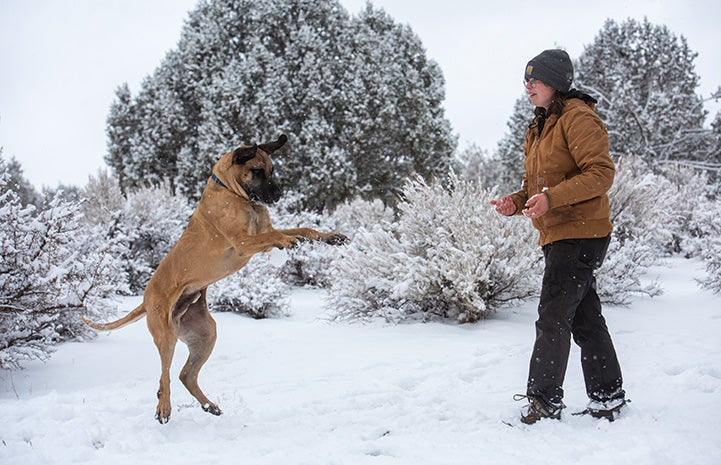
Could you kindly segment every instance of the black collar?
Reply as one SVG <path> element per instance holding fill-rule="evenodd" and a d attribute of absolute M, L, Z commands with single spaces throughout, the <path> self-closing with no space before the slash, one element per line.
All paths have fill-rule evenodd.
<path fill-rule="evenodd" d="M 213 173 L 211 173 L 211 179 L 220 186 L 226 189 L 228 189 L 228 187 Z"/>

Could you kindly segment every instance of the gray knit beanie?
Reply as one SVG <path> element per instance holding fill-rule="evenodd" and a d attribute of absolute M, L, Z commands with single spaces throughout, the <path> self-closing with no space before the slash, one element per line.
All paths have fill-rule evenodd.
<path fill-rule="evenodd" d="M 567 93 L 570 89 L 573 78 L 574 71 L 572 62 L 567 52 L 563 50 L 555 49 L 553 50 L 546 50 L 529 61 L 525 70 L 525 79 L 528 80 L 532 78 L 541 81 L 545 84 L 563 93 Z"/>

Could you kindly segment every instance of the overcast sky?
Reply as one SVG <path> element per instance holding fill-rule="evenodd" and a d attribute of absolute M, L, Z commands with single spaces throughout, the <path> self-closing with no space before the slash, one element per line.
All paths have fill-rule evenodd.
<path fill-rule="evenodd" d="M 45 186 L 55 187 L 58 183 L 82 185 L 105 164 L 105 120 L 117 86 L 126 81 L 135 95 L 142 79 L 156 68 L 164 55 L 177 44 L 184 19 L 197 0 L 0 0 L 0 144 L 5 158 L 15 157 L 22 164 L 26 177 L 39 188 Z M 446 80 L 446 113 L 462 148 L 472 142 L 491 151 L 504 134 L 515 100 L 523 94 L 522 75 L 526 62 L 545 48 L 564 47 L 575 59 L 593 40 L 608 17 L 620 22 L 630 17 L 668 26 L 671 31 L 686 38 L 691 49 L 697 53 L 696 70 L 701 79 L 700 95 L 707 96 L 721 84 L 721 3 L 717 0 L 694 1 L 690 0 L 521 1 L 481 2 L 474 0 L 376 0 L 371 3 L 386 10 L 397 22 L 410 25 L 425 45 L 428 56 L 440 64 Z M 365 5 L 366 0 L 340 0 L 353 15 Z M 721 106 L 717 103 L 707 106 L 714 114 Z"/>

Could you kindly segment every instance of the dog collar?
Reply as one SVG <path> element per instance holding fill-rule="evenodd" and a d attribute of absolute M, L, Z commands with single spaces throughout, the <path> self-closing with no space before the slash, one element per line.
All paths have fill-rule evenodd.
<path fill-rule="evenodd" d="M 228 187 L 213 173 L 211 173 L 211 179 L 220 186 L 226 189 L 228 189 Z"/>
<path fill-rule="evenodd" d="M 241 192 L 237 192 L 231 189 L 220 180 L 215 173 L 211 172 L 211 178 L 216 184 L 229 191 L 241 197 L 252 202 L 252 201 L 246 193 L 241 188 Z"/>

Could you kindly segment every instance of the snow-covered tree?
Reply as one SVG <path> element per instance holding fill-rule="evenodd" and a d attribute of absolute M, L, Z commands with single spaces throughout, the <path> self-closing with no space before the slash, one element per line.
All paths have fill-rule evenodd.
<path fill-rule="evenodd" d="M 345 142 L 352 148 L 352 159 L 356 167 L 359 193 L 367 198 L 379 198 L 393 204 L 408 174 L 417 174 L 427 179 L 449 171 L 451 160 L 449 156 L 456 144 L 449 123 L 444 117 L 442 103 L 445 97 L 444 80 L 440 69 L 436 63 L 428 59 L 421 41 L 409 27 L 396 24 L 388 14 L 369 5 L 353 20 L 347 55 L 349 59 L 345 71 L 345 90 L 353 95 L 345 111 L 347 118 Z"/>
<path fill-rule="evenodd" d="M 525 134 L 533 117 L 533 107 L 525 94 L 514 102 L 514 110 L 507 124 L 508 131 L 499 142 L 497 148 L 488 164 L 495 169 L 485 169 L 485 180 L 484 185 L 498 185 L 501 192 L 512 192 L 517 190 L 521 184 L 523 169 Z"/>
<path fill-rule="evenodd" d="M 414 173 L 425 176 L 446 170 L 456 144 L 442 106 L 444 95 L 442 72 L 436 63 L 426 58 L 420 39 L 406 26 L 398 26 L 386 13 L 369 6 L 357 17 L 351 18 L 337 0 L 275 0 L 264 2 L 245 0 L 211 0 L 200 3 L 189 15 L 177 46 L 145 82 L 135 98 L 130 97 L 126 86 L 120 86 L 108 120 L 108 162 L 125 190 L 169 178 L 172 187 L 188 197 L 197 200 L 213 163 L 219 156 L 239 145 L 264 141 L 286 132 L 290 138 L 286 151 L 275 155 L 276 170 L 282 183 L 303 194 L 303 206 L 319 211 L 360 195 L 393 200 L 405 177 Z"/>
<path fill-rule="evenodd" d="M 700 161 L 690 165 L 693 167 L 702 170 L 708 175 L 710 188 L 708 194 L 715 198 L 721 198 L 721 111 L 718 111 L 711 125 L 711 129 L 706 138 L 708 142 L 706 148 L 708 153 L 707 157 L 698 157 L 699 159 L 707 161 Z M 721 85 L 715 92 L 713 96 L 717 102 L 721 97 Z"/>
<path fill-rule="evenodd" d="M 117 305 L 114 299 L 116 292 L 123 291 L 125 286 L 121 271 L 117 267 L 115 241 L 95 241 L 96 231 L 80 226 L 80 209 L 78 204 L 65 201 L 58 196 L 47 201 L 42 209 L 32 206 L 23 206 L 18 195 L 12 190 L 6 188 L 9 175 L 4 160 L 0 157 L 0 251 L 2 258 L 0 265 L 0 368 L 16 368 L 26 360 L 46 359 L 57 342 L 85 337 L 92 334 L 79 319 L 83 314 L 101 319 Z"/>
<path fill-rule="evenodd" d="M 133 157 L 133 147 L 134 137 L 138 130 L 138 122 L 139 116 L 136 114 L 132 96 L 127 83 L 124 83 L 115 90 L 116 99 L 112 102 L 106 121 L 107 151 L 105 160 L 112 169 L 121 186 L 135 185 L 140 181 L 134 177 L 134 173 L 129 172 L 130 166 L 126 166 L 126 161 Z"/>
<path fill-rule="evenodd" d="M 597 110 L 608 127 L 612 154 L 634 154 L 641 157 L 655 169 L 661 169 L 668 161 L 685 161 L 708 162 L 709 129 L 703 128 L 707 113 L 703 105 L 703 98 L 695 93 L 700 83 L 694 64 L 697 54 L 690 49 L 685 37 L 675 35 L 665 26 L 652 25 L 646 18 L 642 21 L 628 19 L 620 24 L 608 19 L 595 39 L 578 58 L 575 85 L 588 90 L 599 100 Z M 721 162 L 721 154 L 716 154 L 714 162 Z"/>
<path fill-rule="evenodd" d="M 477 321 L 502 306 L 530 297 L 538 292 L 541 260 L 533 230 L 516 218 L 502 218 L 488 204 L 496 194 L 475 184 L 452 178 L 450 188 L 445 188 L 439 183 L 429 184 L 418 178 L 406 183 L 397 222 L 376 224 L 370 230 L 359 229 L 353 240 L 333 263 L 334 277 L 330 293 L 330 305 L 341 319 L 381 318 L 395 322 L 407 319 L 423 319 L 451 318 L 463 323 Z"/>
<path fill-rule="evenodd" d="M 0 194 L 4 194 L 8 190 L 13 190 L 16 194 L 23 205 L 39 205 L 42 199 L 42 197 L 25 177 L 22 167 L 16 159 L 13 157 L 6 162 L 7 181 L 0 188 Z M 2 147 L 0 147 L 0 157 L 2 157 Z"/>
<path fill-rule="evenodd" d="M 70 184 L 59 183 L 53 187 L 44 186 L 42 190 L 41 198 L 39 207 L 45 207 L 47 202 L 52 199 L 58 197 L 64 201 L 71 203 L 78 203 L 82 200 L 80 187 Z"/>

